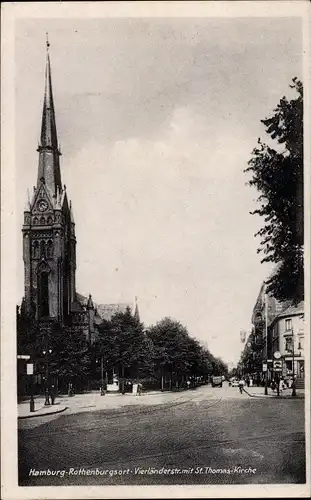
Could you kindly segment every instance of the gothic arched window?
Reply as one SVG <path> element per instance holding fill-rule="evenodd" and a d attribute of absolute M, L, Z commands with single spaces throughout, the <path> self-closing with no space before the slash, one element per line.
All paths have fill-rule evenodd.
<path fill-rule="evenodd" d="M 33 222 L 34 225 L 37 225 L 39 223 L 39 219 L 36 217 L 34 217 Z"/>
<path fill-rule="evenodd" d="M 42 216 L 40 219 L 40 224 L 43 225 L 45 224 L 45 218 Z"/>
<path fill-rule="evenodd" d="M 40 317 L 48 317 L 49 315 L 49 297 L 48 276 L 49 276 L 48 272 L 41 272 L 39 276 L 38 290 L 39 294 L 39 313 Z"/>
<path fill-rule="evenodd" d="M 45 241 L 41 241 L 40 244 L 40 258 L 45 258 L 46 256 L 46 250 Z"/>
<path fill-rule="evenodd" d="M 33 246 L 33 258 L 39 258 L 39 243 L 38 241 L 34 241 Z"/>
<path fill-rule="evenodd" d="M 52 240 L 48 240 L 46 248 L 47 258 L 49 258 L 53 256 L 53 244 Z"/>
<path fill-rule="evenodd" d="M 49 224 L 52 224 L 53 222 L 53 220 L 51 216 L 49 216 L 47 220 L 48 225 Z"/>

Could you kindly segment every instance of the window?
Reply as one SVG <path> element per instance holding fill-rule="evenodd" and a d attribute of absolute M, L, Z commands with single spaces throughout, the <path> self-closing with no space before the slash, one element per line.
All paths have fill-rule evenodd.
<path fill-rule="evenodd" d="M 292 340 L 294 340 L 290 337 L 289 337 L 285 339 L 285 349 L 286 351 L 290 351 L 290 352 L 292 351 L 292 347 L 293 343 Z"/>
<path fill-rule="evenodd" d="M 304 337 L 300 337 L 298 343 L 298 349 L 303 350 L 304 348 Z"/>
<path fill-rule="evenodd" d="M 292 320 L 290 319 L 286 319 L 285 322 L 285 330 L 287 331 L 292 330 Z"/>
<path fill-rule="evenodd" d="M 290 360 L 286 360 L 286 366 L 287 372 L 291 372 L 292 370 L 292 361 Z"/>
<path fill-rule="evenodd" d="M 48 273 L 43 271 L 40 275 L 39 280 L 39 311 L 40 317 L 48 317 L 49 315 L 49 300 L 48 279 Z"/>
<path fill-rule="evenodd" d="M 42 241 L 40 243 L 40 256 L 41 258 L 45 258 L 46 257 L 45 248 L 45 243 L 46 242 Z"/>
<path fill-rule="evenodd" d="M 50 239 L 47 243 L 46 251 L 48 259 L 49 257 L 50 259 L 53 255 L 53 243 Z"/>
<path fill-rule="evenodd" d="M 39 243 L 38 241 L 34 241 L 33 246 L 33 257 L 37 259 L 38 257 L 39 259 Z"/>

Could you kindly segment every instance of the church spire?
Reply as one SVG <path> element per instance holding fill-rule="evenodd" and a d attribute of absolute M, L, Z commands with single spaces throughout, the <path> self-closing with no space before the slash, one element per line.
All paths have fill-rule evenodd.
<path fill-rule="evenodd" d="M 135 308 L 134 317 L 139 323 L 140 321 L 140 316 L 138 306 L 138 301 L 136 296 L 135 299 Z"/>
<path fill-rule="evenodd" d="M 57 134 L 53 95 L 52 86 L 51 70 L 49 50 L 50 44 L 47 35 L 46 44 L 46 57 L 45 80 L 45 87 L 41 129 L 40 144 L 38 148 L 39 156 L 38 185 L 40 182 L 44 182 L 52 195 L 55 197 L 58 187 L 61 189 L 61 180 L 59 160 L 60 152 L 59 153 Z"/>

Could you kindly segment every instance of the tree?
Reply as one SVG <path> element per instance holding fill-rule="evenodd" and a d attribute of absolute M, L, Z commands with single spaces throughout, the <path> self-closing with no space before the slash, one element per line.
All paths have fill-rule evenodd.
<path fill-rule="evenodd" d="M 179 322 L 170 318 L 164 318 L 155 325 L 150 327 L 147 332 L 148 337 L 152 340 L 154 347 L 156 377 L 161 380 L 161 390 L 164 386 L 164 379 L 169 378 L 170 382 L 170 389 L 175 381 L 178 387 L 186 381 L 186 377 L 194 382 L 198 377 L 202 377 L 205 381 L 212 372 L 212 361 L 216 359 L 211 355 L 207 348 L 203 348 L 196 339 L 190 337 L 186 328 Z"/>
<path fill-rule="evenodd" d="M 76 389 L 84 389 L 89 379 L 91 368 L 91 350 L 83 331 L 79 329 L 75 329 L 60 325 L 57 321 L 49 325 L 40 322 L 30 315 L 21 314 L 17 314 L 17 349 L 19 354 L 28 354 L 37 363 L 39 371 L 45 376 L 48 363 L 50 381 L 57 378 L 59 389 L 67 390 L 69 381 L 73 383 Z"/>
<path fill-rule="evenodd" d="M 292 87 L 297 93 L 294 99 L 289 100 L 283 96 L 271 117 L 261 120 L 273 146 L 258 140 L 258 145 L 253 151 L 246 172 L 253 176 L 248 185 L 256 187 L 260 194 L 258 200 L 261 206 L 251 213 L 263 217 L 264 225 L 256 234 L 261 240 L 258 253 L 265 254 L 261 262 L 272 262 L 276 264 L 275 271 L 268 281 L 268 292 L 281 302 L 288 300 L 295 304 L 304 298 L 304 278 L 303 247 L 304 242 L 303 215 L 303 87 L 300 81 L 294 78 Z"/>
<path fill-rule="evenodd" d="M 123 390 L 124 378 L 137 379 L 141 379 L 145 377 L 150 377 L 153 373 L 154 358 L 153 345 L 145 334 L 143 325 L 138 318 L 132 315 L 129 307 L 124 313 L 116 313 L 109 322 L 103 322 L 99 329 L 99 335 L 95 350 L 104 356 L 108 368 L 118 370 L 122 388 Z"/>
<path fill-rule="evenodd" d="M 188 355 L 189 341 L 189 337 L 186 328 L 177 321 L 173 320 L 170 318 L 164 318 L 155 325 L 150 327 L 147 332 L 148 337 L 150 338 L 154 346 L 155 354 L 155 364 L 157 377 L 161 379 L 161 387 L 163 390 L 164 377 L 168 376 L 170 380 L 170 387 L 171 389 L 174 379 L 177 383 L 181 377 L 181 374 L 186 374 L 189 367 Z"/>
<path fill-rule="evenodd" d="M 49 361 L 50 370 L 50 374 L 58 377 L 63 389 L 67 390 L 68 384 L 73 383 L 76 390 L 80 390 L 85 389 L 88 383 L 91 369 L 91 355 L 90 346 L 86 339 L 84 332 L 79 329 L 76 330 L 68 327 L 62 327 L 56 323 L 53 328 L 53 331 L 49 341 L 49 346 L 52 351 Z"/>

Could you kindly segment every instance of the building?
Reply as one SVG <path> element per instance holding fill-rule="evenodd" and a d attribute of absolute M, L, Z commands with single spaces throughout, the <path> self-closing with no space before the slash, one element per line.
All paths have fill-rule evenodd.
<path fill-rule="evenodd" d="M 69 201 L 66 186 L 62 184 L 60 164 L 61 153 L 59 148 L 58 141 L 53 97 L 49 47 L 47 42 L 47 50 L 45 76 L 45 87 L 41 127 L 40 142 L 37 150 L 39 155 L 37 181 L 32 194 L 28 199 L 24 214 L 24 221 L 22 229 L 23 241 L 24 283 L 24 296 L 19 314 L 33 318 L 39 323 L 41 331 L 45 332 L 47 338 L 51 333 L 53 324 L 57 322 L 61 327 L 65 326 L 82 329 L 90 342 L 94 341 L 95 329 L 95 309 L 90 295 L 85 305 L 81 302 L 76 292 L 76 245 L 75 226 L 72 203 Z"/>
<path fill-rule="evenodd" d="M 255 376 L 260 375 L 261 377 L 266 376 L 263 367 L 267 362 L 268 381 L 274 376 L 273 366 L 274 352 L 280 352 L 282 365 L 282 374 L 285 378 L 293 375 L 293 365 L 294 367 L 294 375 L 300 379 L 304 379 L 304 303 L 302 302 L 296 306 L 290 305 L 288 301 L 283 303 L 278 302 L 275 298 L 270 296 L 265 293 L 265 284 L 263 283 L 260 289 L 252 314 L 252 320 L 253 328 L 243 353 L 244 367 L 249 369 Z M 294 353 L 292 348 L 293 344 L 294 337 Z"/>
<path fill-rule="evenodd" d="M 305 335 L 304 330 L 304 303 L 302 302 L 295 306 L 290 306 L 284 309 L 271 323 L 270 327 L 271 333 L 272 355 L 278 350 L 281 354 L 281 359 L 283 363 L 283 376 L 290 379 L 293 375 L 300 381 L 304 380 L 305 376 L 305 366 L 304 343 L 304 339 Z"/>
<path fill-rule="evenodd" d="M 252 365 L 255 376 L 263 376 L 263 366 L 267 361 L 272 359 L 272 353 L 271 330 L 270 326 L 273 321 L 284 308 L 286 305 L 279 302 L 273 297 L 266 294 L 266 287 L 265 283 L 262 283 L 260 290 L 253 309 L 251 321 L 253 325 L 252 332 L 248 340 L 248 348 L 251 353 L 250 356 L 252 357 L 253 361 Z M 271 361 L 268 362 L 268 373 L 269 379 L 271 374 Z"/>
<path fill-rule="evenodd" d="M 53 96 L 49 44 L 47 40 L 45 76 L 45 85 L 41 125 L 40 142 L 37 149 L 38 161 L 37 182 L 28 198 L 24 212 L 24 219 L 22 228 L 24 273 L 24 295 L 21 306 L 17 308 L 18 340 L 25 334 L 18 325 L 27 325 L 28 320 L 34 324 L 42 340 L 41 353 L 48 352 L 50 339 L 56 327 L 68 333 L 75 331 L 84 333 L 86 341 L 91 344 L 96 340 L 98 326 L 105 320 L 110 320 L 115 313 L 124 311 L 130 304 L 95 304 L 90 293 L 88 298 L 76 292 L 76 251 L 77 243 L 72 203 L 69 199 L 66 187 L 62 182 L 60 163 L 61 152 L 59 147 Z M 18 373 L 25 373 L 22 364 L 23 356 L 27 354 L 18 347 Z M 134 314 L 139 316 L 137 301 Z"/>

